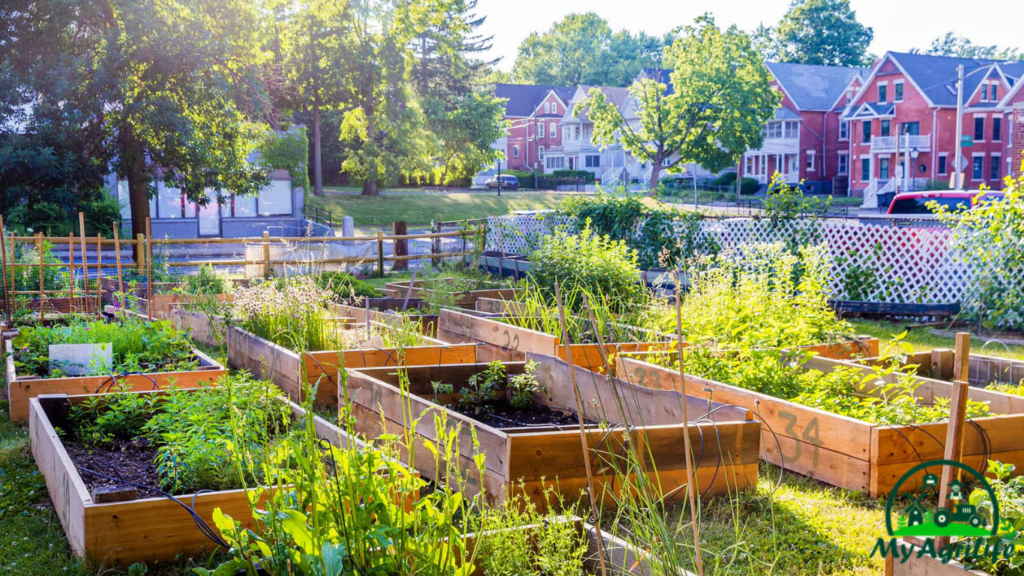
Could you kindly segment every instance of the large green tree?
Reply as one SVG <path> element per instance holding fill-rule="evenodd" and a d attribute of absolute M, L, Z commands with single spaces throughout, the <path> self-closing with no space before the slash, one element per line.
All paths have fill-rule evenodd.
<path fill-rule="evenodd" d="M 816 65 L 849 66 L 870 65 L 870 57 L 867 50 L 873 38 L 873 30 L 859 22 L 849 0 L 793 0 L 787 13 L 773 30 L 758 28 L 759 49 L 766 53 L 776 55 L 780 61 Z"/>
<path fill-rule="evenodd" d="M 635 35 L 625 30 L 614 33 L 606 21 L 593 12 L 581 14 L 570 14 L 543 33 L 534 32 L 521 43 L 512 74 L 516 82 L 572 86 L 583 84 L 615 86 L 628 86 L 643 68 L 660 66 L 666 40 L 642 33 Z"/>
<path fill-rule="evenodd" d="M 994 45 L 983 45 L 975 44 L 966 37 L 956 35 L 954 32 L 948 32 L 943 36 L 935 39 L 927 50 L 921 51 L 915 51 L 931 55 L 951 57 L 971 58 L 1001 60 L 1015 60 L 1024 59 L 1024 55 L 1016 48 L 1007 48 Z"/>
<path fill-rule="evenodd" d="M 205 188 L 216 187 L 243 194 L 256 192 L 266 181 L 266 171 L 245 161 L 263 134 L 247 117 L 260 105 L 258 80 L 253 73 L 261 58 L 255 6 L 246 0 L 11 0 L 6 7 L 15 29 L 4 44 L 4 58 L 18 72 L 33 100 L 67 111 L 69 118 L 81 120 L 78 131 L 96 134 L 104 144 L 93 160 L 113 166 L 119 176 L 128 182 L 133 232 L 141 233 L 150 214 L 148 200 L 158 179 L 181 189 L 190 200 L 206 203 Z"/>
<path fill-rule="evenodd" d="M 685 27 L 666 53 L 675 65 L 670 77 L 674 88 L 669 94 L 665 85 L 651 79 L 636 81 L 630 89 L 633 106 L 626 104 L 626 115 L 597 89 L 592 90 L 584 103 L 576 108 L 576 115 L 586 109 L 594 126 L 593 141 L 603 147 L 618 144 L 640 161 L 652 163 L 649 190 L 657 189 L 661 169 L 676 172 L 686 163 L 696 163 L 712 171 L 718 171 L 735 164 L 745 151 L 762 145 L 762 125 L 772 118 L 779 101 L 779 94 L 771 88 L 769 75 L 749 37 L 734 26 L 724 31 L 718 28 L 710 16 L 704 15 L 693 26 Z"/>

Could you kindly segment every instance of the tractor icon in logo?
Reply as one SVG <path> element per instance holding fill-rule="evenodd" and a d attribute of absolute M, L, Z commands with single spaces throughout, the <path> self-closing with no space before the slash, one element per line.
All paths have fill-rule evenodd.
<path fill-rule="evenodd" d="M 938 537 L 943 536 L 976 537 L 987 536 L 993 533 L 988 524 L 988 518 L 969 502 L 966 486 L 958 479 L 954 478 L 946 484 L 946 502 L 942 507 L 938 506 L 941 481 L 937 475 L 927 470 L 928 466 L 940 466 L 948 464 L 960 469 L 966 478 L 973 476 L 972 483 L 991 491 L 983 476 L 963 464 L 950 461 L 933 461 L 916 467 L 906 474 L 895 487 L 887 507 L 887 526 L 890 536 Z M 914 478 L 916 473 L 917 488 L 906 493 L 906 506 L 901 510 L 893 506 L 900 486 L 905 482 Z M 998 521 L 997 517 L 993 517 L 993 521 Z"/>

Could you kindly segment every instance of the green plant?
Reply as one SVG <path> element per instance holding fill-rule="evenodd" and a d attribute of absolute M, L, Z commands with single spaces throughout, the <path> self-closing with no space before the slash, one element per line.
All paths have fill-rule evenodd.
<path fill-rule="evenodd" d="M 639 283 L 636 251 L 628 247 L 624 242 L 612 240 L 606 236 L 597 235 L 586 225 L 577 236 L 557 230 L 554 235 L 544 239 L 540 247 L 530 255 L 530 276 L 540 290 L 549 295 L 553 295 L 555 282 L 560 284 L 563 294 L 576 290 L 585 290 L 604 294 L 614 309 L 621 312 L 629 308 L 643 297 L 644 289 Z M 583 302 L 565 303 L 573 310 L 579 309 Z"/>
<path fill-rule="evenodd" d="M 525 366 L 525 372 L 514 376 L 509 379 L 507 389 L 507 395 L 509 404 L 514 408 L 523 410 L 531 408 L 535 405 L 534 394 L 542 392 L 546 392 L 546 388 L 539 383 L 535 377 L 535 373 L 537 365 L 535 361 L 529 359 Z"/>
<path fill-rule="evenodd" d="M 997 535 L 989 540 L 1000 540 L 1003 548 L 1010 548 L 1015 551 L 1007 558 L 1000 558 L 994 562 L 991 557 L 983 555 L 976 557 L 968 553 L 961 553 L 961 549 L 957 547 L 957 557 L 971 570 L 980 570 L 989 574 L 1004 576 L 1019 576 L 1024 573 L 1024 553 L 1021 548 L 1024 544 L 1024 493 L 1024 477 L 1020 476 L 1012 477 L 1015 470 L 1015 465 L 989 460 L 987 472 L 989 484 L 995 494 L 996 502 L 992 501 L 988 492 L 980 487 L 974 489 L 968 499 L 969 503 L 992 523 L 994 506 L 998 505 L 1000 524 Z"/>
<path fill-rule="evenodd" d="M 302 187 L 308 199 L 310 189 L 306 164 L 308 156 L 309 143 L 305 128 L 297 127 L 287 132 L 268 132 L 259 144 L 260 162 L 267 167 L 274 170 L 287 170 L 292 179 L 292 186 L 297 187 Z"/>
<path fill-rule="evenodd" d="M 491 361 L 484 372 L 473 374 L 468 380 L 467 384 L 459 390 L 461 396 L 459 402 L 460 410 L 477 415 L 488 414 L 494 410 L 492 404 L 506 380 L 506 371 L 503 364 L 499 361 Z"/>
<path fill-rule="evenodd" d="M 535 504 L 523 498 L 522 491 L 514 488 L 504 503 L 496 509 L 487 510 L 482 514 L 479 559 L 484 576 L 580 576 L 584 575 L 583 558 L 587 548 L 587 538 L 578 526 L 575 517 L 578 505 L 569 505 L 555 497 L 553 489 L 546 486 L 543 493 L 547 509 L 546 513 L 539 512 Z"/>
<path fill-rule="evenodd" d="M 986 386 L 986 389 L 1013 395 L 1024 396 L 1024 379 L 1017 383 L 998 382 L 992 383 Z"/>
<path fill-rule="evenodd" d="M 231 283 L 223 276 L 216 273 L 211 265 L 201 265 L 198 270 L 198 274 L 187 276 L 183 285 L 176 288 L 176 293 L 187 295 L 203 295 L 226 294 L 231 292 Z"/>
<path fill-rule="evenodd" d="M 345 272 L 335 271 L 324 271 L 314 275 L 316 285 L 322 289 L 332 293 L 336 300 L 355 298 L 359 297 L 376 298 L 382 296 L 379 291 L 365 282 Z"/>

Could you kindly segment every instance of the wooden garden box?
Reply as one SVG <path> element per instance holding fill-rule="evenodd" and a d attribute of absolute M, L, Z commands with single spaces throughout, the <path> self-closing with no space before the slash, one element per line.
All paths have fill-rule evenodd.
<path fill-rule="evenodd" d="M 471 428 L 475 431 L 486 466 L 483 483 L 489 498 L 501 501 L 508 490 L 521 487 L 536 504 L 543 505 L 543 486 L 554 487 L 562 494 L 571 498 L 587 487 L 579 427 L 532 427 L 497 429 L 435 403 L 431 383 L 436 380 L 454 384 L 456 393 L 446 400 L 454 402 L 470 376 L 488 368 L 486 363 L 449 366 L 408 366 L 409 396 L 401 392 L 398 371 L 393 368 L 349 369 L 349 403 L 353 409 L 358 432 L 372 439 L 386 433 L 401 435 L 406 429 L 403 414 L 411 414 L 416 421 L 416 467 L 424 476 L 435 479 L 434 460 L 426 444 L 437 442 L 436 416 L 447 411 L 447 430 L 459 429 L 461 465 L 477 491 L 479 477 L 472 459 L 478 452 L 473 448 Z M 644 424 L 637 436 L 641 453 L 649 449 L 664 493 L 674 499 L 685 498 L 686 477 L 682 434 L 689 433 L 694 448 L 697 483 L 701 493 L 725 494 L 756 485 L 760 434 L 759 426 L 748 410 L 728 407 L 691 397 L 688 406 L 691 424 L 684 426 L 679 392 L 644 388 L 616 380 L 616 387 L 627 403 L 625 416 L 615 407 L 613 386 L 606 377 L 576 366 L 576 376 L 588 420 L 603 420 L 598 412 L 603 411 L 610 428 L 589 427 L 587 431 L 598 496 L 606 504 L 613 503 L 615 472 L 609 454 L 619 454 L 625 433 L 622 426 L 641 416 Z M 527 353 L 526 358 L 537 362 L 535 377 L 547 390 L 534 396 L 539 406 L 577 412 L 569 365 L 553 356 Z M 525 362 L 504 363 L 508 376 L 523 373 Z M 712 407 L 717 409 L 709 420 L 702 420 Z"/>
<path fill-rule="evenodd" d="M 182 554 L 186 556 L 211 549 L 214 545 L 199 530 L 192 516 L 178 503 L 155 494 L 151 498 L 141 494 L 137 500 L 107 503 L 96 503 L 54 428 L 66 419 L 70 407 L 96 396 L 82 395 L 78 396 L 42 396 L 31 399 L 29 409 L 30 447 L 73 552 L 91 563 L 124 567 L 138 561 L 148 562 L 173 560 Z M 193 506 L 194 511 L 216 530 L 212 515 L 217 507 L 247 528 L 254 527 L 245 489 L 177 496 L 180 502 Z M 349 438 L 343 432 L 323 419 L 315 417 L 318 436 L 340 447 Z M 293 413 L 299 418 L 305 414 L 301 407 L 289 402 Z M 159 391 L 140 394 L 163 394 Z"/>
<path fill-rule="evenodd" d="M 217 294 L 203 295 L 181 294 L 153 294 L 151 298 L 152 300 L 152 313 L 154 318 L 159 319 L 166 319 L 171 317 L 172 310 L 183 305 L 187 305 L 197 302 L 205 302 L 215 299 L 220 303 L 231 303 L 234 299 L 234 294 Z M 145 300 L 140 300 L 139 305 L 141 311 L 148 313 L 147 304 Z"/>
<path fill-rule="evenodd" d="M 456 306 L 468 309 L 474 309 L 478 298 L 503 299 L 508 300 L 513 298 L 515 294 L 515 289 L 508 288 L 500 289 L 483 289 L 458 292 L 459 296 L 455 301 Z M 410 289 L 411 281 L 391 282 L 385 284 L 385 290 L 391 297 L 404 299 L 408 295 L 413 298 L 429 298 L 433 293 L 441 291 L 421 287 L 424 281 L 420 280 Z M 432 278 L 426 281 L 433 285 L 445 283 L 446 278 Z"/>
<path fill-rule="evenodd" d="M 547 354 L 565 360 L 565 349 L 560 337 L 502 322 L 495 318 L 484 317 L 452 310 L 440 310 L 438 338 L 451 342 L 479 342 L 483 344 L 480 354 L 480 360 L 522 361 L 527 353 Z M 573 363 L 590 370 L 603 371 L 605 366 L 599 344 L 593 343 L 571 344 Z M 674 343 L 650 342 L 604 343 L 604 354 L 610 356 L 617 352 L 639 352 L 662 349 Z"/>
<path fill-rule="evenodd" d="M 968 357 L 968 383 L 974 386 L 985 386 L 998 382 L 1016 384 L 1024 381 L 1024 361 L 972 353 Z M 941 348 L 910 354 L 905 364 L 917 365 L 917 374 L 937 380 L 952 381 L 954 377 L 954 369 L 955 353 L 953 349 Z M 875 365 L 884 363 L 888 360 L 875 354 L 858 362 L 867 365 Z"/>
<path fill-rule="evenodd" d="M 70 395 L 93 394 L 102 390 L 107 391 L 114 385 L 109 375 L 50 378 L 19 375 L 14 364 L 12 340 L 5 342 L 6 350 L 6 372 L 11 421 L 23 422 L 29 419 L 29 399 L 42 395 Z M 198 358 L 200 365 L 194 370 L 187 371 L 134 374 L 118 378 L 117 384 L 126 384 L 130 391 L 147 391 L 162 387 L 195 388 L 205 384 L 212 384 L 228 373 L 224 367 L 194 347 L 191 352 Z"/>
<path fill-rule="evenodd" d="M 258 377 L 274 381 L 292 400 L 302 401 L 303 384 L 317 385 L 316 402 L 336 405 L 338 396 L 339 366 L 351 368 L 396 366 L 403 364 L 428 364 L 433 365 L 456 364 L 476 362 L 478 346 L 473 344 L 450 344 L 424 336 L 427 345 L 408 347 L 401 350 L 393 348 L 366 348 L 341 351 L 318 351 L 301 354 L 258 336 L 239 327 L 231 327 L 227 332 L 227 347 L 229 363 L 234 367 L 247 370 Z M 360 329 L 358 325 L 353 325 L 353 329 Z"/>
<path fill-rule="evenodd" d="M 764 426 L 763 458 L 788 470 L 809 476 L 837 487 L 869 493 L 871 497 L 886 497 L 904 473 L 922 462 L 943 458 L 947 426 L 946 422 L 894 426 L 874 424 L 798 404 L 734 386 L 687 374 L 684 387 L 688 394 L 743 407 L 753 411 Z M 1024 426 L 1024 398 L 973 388 L 968 392 L 971 400 L 989 402 L 991 412 L 1002 415 L 972 420 L 965 430 L 962 462 L 977 469 L 987 469 L 986 458 L 1014 464 L 1020 469 L 1024 462 L 1024 450 L 1019 439 Z M 617 375 L 636 385 L 658 389 L 676 389 L 680 384 L 678 371 L 622 356 L 618 360 Z M 933 403 L 936 398 L 949 397 L 952 387 L 950 383 L 922 378 L 915 395 L 924 403 Z M 839 367 L 853 367 L 866 376 L 872 373 L 871 368 L 853 363 L 813 357 L 805 368 L 829 372 Z M 904 492 L 918 487 L 913 479 L 901 485 Z"/>
<path fill-rule="evenodd" d="M 903 541 L 900 546 L 911 546 L 913 551 L 905 562 L 887 557 L 885 561 L 884 576 L 992 576 L 988 573 L 980 570 L 969 570 L 961 563 L 954 560 L 946 563 L 927 554 L 919 558 L 917 556 L 921 549 Z"/>
<path fill-rule="evenodd" d="M 419 323 L 422 333 L 428 336 L 437 337 L 438 316 L 434 314 L 425 314 L 420 312 L 420 308 L 425 306 L 424 300 L 417 298 L 411 298 L 408 302 L 403 298 L 372 298 L 361 304 L 342 304 L 332 305 L 331 309 L 338 314 L 353 318 L 357 322 L 366 322 L 391 323 L 400 314 L 404 314 Z"/>
<path fill-rule="evenodd" d="M 227 328 L 224 318 L 220 316 L 208 315 L 204 313 L 187 311 L 177 307 L 172 307 L 169 318 L 172 324 L 178 328 L 189 332 L 190 336 L 194 341 L 213 347 L 224 345 L 227 335 Z M 216 338 L 219 333 L 221 341 Z"/>

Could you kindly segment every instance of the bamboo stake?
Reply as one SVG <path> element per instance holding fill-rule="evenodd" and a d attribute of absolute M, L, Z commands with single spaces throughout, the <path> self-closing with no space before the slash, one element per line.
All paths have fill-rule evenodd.
<path fill-rule="evenodd" d="M 80 241 L 83 270 L 85 305 L 86 313 L 89 313 L 89 302 L 90 298 L 89 294 L 89 283 L 88 262 L 85 235 L 85 230 L 84 213 L 79 211 L 80 235 Z"/>
<path fill-rule="evenodd" d="M 13 296 L 17 288 L 16 279 L 16 270 L 12 268 L 11 271 L 10 287 L 11 285 L 10 294 Z M 16 234 L 12 231 L 10 235 L 11 257 L 11 261 L 9 264 L 10 267 L 14 264 L 15 250 L 15 244 L 14 239 Z"/>
<path fill-rule="evenodd" d="M 148 216 L 146 219 L 146 241 L 145 250 L 146 254 L 145 258 L 146 262 L 147 282 L 147 316 L 149 321 L 153 320 L 152 311 L 152 244 L 151 221 Z"/>
<path fill-rule="evenodd" d="M 120 243 L 118 228 L 117 222 L 113 226 L 114 240 L 116 261 L 117 271 L 119 290 L 121 294 L 121 299 L 123 299 L 123 295 L 124 289 L 123 284 L 122 267 Z"/>
<path fill-rule="evenodd" d="M 695 550 L 695 560 L 698 576 L 703 576 L 703 570 L 699 534 L 698 510 L 696 500 L 697 487 L 693 470 L 690 439 L 688 431 L 683 435 L 684 441 L 685 462 L 687 477 L 689 497 L 693 522 L 693 534 Z M 676 290 L 677 344 L 679 359 L 680 390 L 682 401 L 683 422 L 684 426 L 689 426 L 687 399 L 685 384 L 685 378 L 683 344 L 681 321 L 681 303 L 682 297 L 680 275 L 676 271 Z"/>
<path fill-rule="evenodd" d="M 41 322 L 45 322 L 45 298 L 44 279 L 43 254 L 43 236 L 41 232 L 36 235 L 37 252 L 39 267 L 39 280 L 40 316 Z"/>
<path fill-rule="evenodd" d="M 101 316 L 102 305 L 101 307 L 102 299 L 101 295 L 103 291 L 102 280 L 102 237 L 98 232 L 97 237 L 97 260 L 96 264 L 97 288 L 97 314 Z"/>
<path fill-rule="evenodd" d="M 0 269 L 3 293 L 4 301 L 4 308 L 5 322 L 9 328 L 11 324 L 10 300 L 8 293 L 7 276 L 8 276 L 4 222 L 2 214 L 0 214 L 0 265 Z M 13 259 L 13 244 L 12 246 L 12 261 Z"/>
<path fill-rule="evenodd" d="M 69 263 L 68 265 L 70 277 L 70 301 L 72 306 L 74 305 L 75 291 L 74 244 L 73 240 L 74 236 L 72 232 L 69 236 Z"/>
<path fill-rule="evenodd" d="M 559 283 L 555 282 L 555 292 L 559 313 L 563 343 L 572 383 L 574 390 L 577 412 L 587 483 L 597 540 L 602 576 L 607 576 L 607 569 L 605 563 L 605 554 L 600 525 L 600 515 L 597 505 L 590 460 L 589 444 L 585 429 L 582 401 L 575 373 L 565 317 L 565 313 L 561 297 Z"/>

